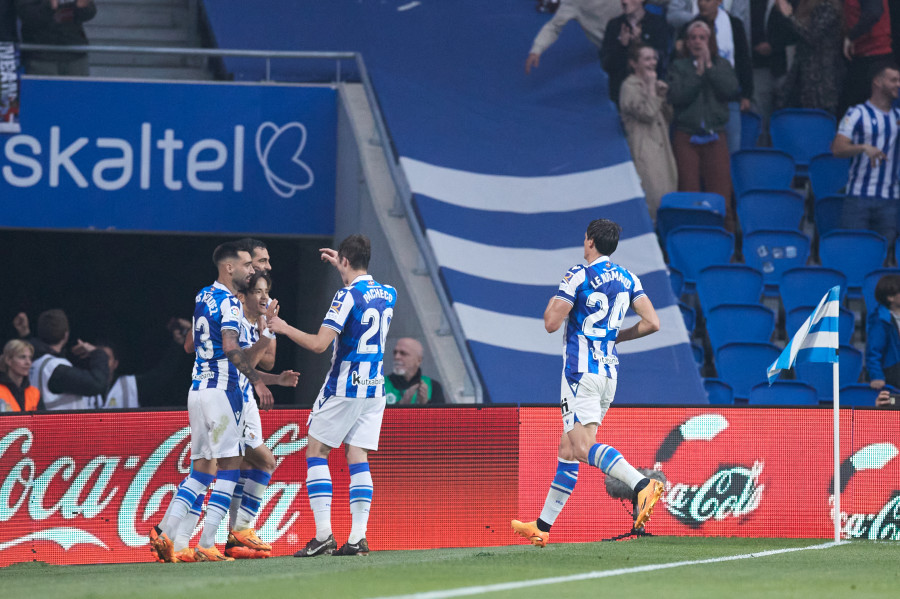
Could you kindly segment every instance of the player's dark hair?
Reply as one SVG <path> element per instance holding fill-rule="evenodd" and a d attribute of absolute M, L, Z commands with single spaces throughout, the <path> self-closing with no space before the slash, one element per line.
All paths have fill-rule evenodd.
<path fill-rule="evenodd" d="M 875 298 L 878 303 L 886 307 L 889 307 L 888 297 L 900 293 L 900 275 L 894 274 L 886 274 L 880 278 L 876 284 L 874 292 Z"/>
<path fill-rule="evenodd" d="M 593 240 L 595 249 L 602 255 L 610 256 L 616 250 L 618 243 L 621 230 L 621 226 L 611 220 L 605 219 L 596 219 L 589 224 L 586 232 L 588 239 Z"/>
<path fill-rule="evenodd" d="M 272 286 L 272 280 L 269 274 L 261 270 L 256 270 L 249 280 L 247 286 L 239 290 L 240 292 L 245 294 L 255 287 L 257 283 L 260 279 L 264 279 L 266 281 L 269 292 L 271 292 Z"/>
<path fill-rule="evenodd" d="M 239 257 L 238 253 L 241 251 L 250 252 L 242 243 L 238 241 L 226 242 L 216 247 L 212 257 L 214 265 L 218 266 L 223 261 L 231 259 L 235 259 Z"/>
<path fill-rule="evenodd" d="M 50 345 L 54 345 L 64 339 L 66 334 L 69 330 L 69 323 L 66 315 L 64 311 L 60 309 L 52 309 L 43 312 L 39 315 L 37 325 L 37 333 L 39 338 L 46 343 Z"/>
<path fill-rule="evenodd" d="M 886 70 L 892 70 L 900 72 L 900 66 L 892 60 L 888 60 L 876 63 L 870 72 L 870 83 L 874 81 L 874 79 L 882 75 Z"/>
<path fill-rule="evenodd" d="M 347 259 L 354 270 L 367 270 L 371 256 L 371 247 L 370 240 L 365 235 L 359 234 L 354 234 L 344 239 L 341 243 L 338 249 L 338 258 L 343 257 Z"/>
<path fill-rule="evenodd" d="M 258 249 L 268 250 L 267 245 L 263 241 L 253 238 L 246 238 L 240 239 L 237 243 L 241 244 L 252 256 L 255 249 L 260 248 Z"/>

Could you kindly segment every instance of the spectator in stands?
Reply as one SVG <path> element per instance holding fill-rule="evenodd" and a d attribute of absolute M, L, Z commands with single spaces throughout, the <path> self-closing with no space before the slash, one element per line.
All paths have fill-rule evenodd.
<path fill-rule="evenodd" d="M 847 108 L 864 102 L 870 87 L 871 79 L 884 64 L 893 62 L 891 33 L 888 0 L 844 0 L 844 30 L 843 51 L 845 56 L 850 62 L 844 83 L 839 106 L 839 114 L 843 113 Z"/>
<path fill-rule="evenodd" d="M 888 385 L 900 389 L 900 331 L 897 326 L 900 321 L 900 275 L 886 274 L 880 278 L 875 287 L 875 298 L 878 305 L 867 318 L 866 365 L 870 386 L 878 391 Z"/>
<path fill-rule="evenodd" d="M 38 319 L 38 335 L 34 345 L 36 357 L 32 365 L 29 378 L 39 390 L 46 409 L 51 410 L 74 409 L 91 409 L 95 406 L 91 398 L 105 394 L 109 380 L 109 368 L 107 354 L 102 350 L 79 339 L 70 351 L 78 365 L 74 364 L 62 354 L 69 339 L 69 325 L 67 317 L 62 310 L 54 309 L 43 312 Z"/>
<path fill-rule="evenodd" d="M 700 14 L 696 0 L 669 0 L 668 9 L 666 14 L 667 22 L 677 32 L 681 31 L 687 23 Z M 722 0 L 721 4 L 729 14 L 741 20 L 743 25 L 746 39 L 751 39 L 751 0 Z"/>
<path fill-rule="evenodd" d="M 412 338 L 399 338 L 396 343 L 393 352 L 393 371 L 385 381 L 385 392 L 387 405 L 430 405 L 446 403 L 442 388 L 439 382 L 422 374 L 421 369 L 424 352 L 420 342 Z"/>
<path fill-rule="evenodd" d="M 876 407 L 900 409 L 900 404 L 897 400 L 897 394 L 885 389 L 881 389 L 878 393 L 875 402 Z"/>
<path fill-rule="evenodd" d="M 750 110 L 753 93 L 753 72 L 748 42 L 743 22 L 728 13 L 718 0 L 697 0 L 698 17 L 706 22 L 714 33 L 715 45 L 719 56 L 727 60 L 734 69 L 739 83 L 740 91 L 728 102 L 729 117 L 726 129 L 728 137 L 728 151 L 733 153 L 739 150 L 741 145 L 741 112 Z"/>
<path fill-rule="evenodd" d="M 841 218 L 841 227 L 847 229 L 870 229 L 884 236 L 889 244 L 893 243 L 897 232 L 898 201 L 900 201 L 900 185 L 897 172 L 898 134 L 900 130 L 900 109 L 892 107 L 900 92 L 900 71 L 894 63 L 884 65 L 876 72 L 871 84 L 871 96 L 867 102 L 851 107 L 840 122 L 831 149 L 835 157 L 852 158 Z"/>
<path fill-rule="evenodd" d="M 774 0 L 750 0 L 750 31 L 751 61 L 753 68 L 753 105 L 761 118 L 761 136 L 757 143 L 766 146 L 770 143 L 768 132 L 770 115 L 774 110 L 777 92 L 783 88 L 787 67 L 786 47 L 793 43 L 794 35 L 789 21 L 781 12 L 774 7 Z"/>
<path fill-rule="evenodd" d="M 17 11 L 22 24 L 22 41 L 26 43 L 65 46 L 87 45 L 88 41 L 82 24 L 93 19 L 97 10 L 93 0 L 16 0 Z M 87 53 L 41 51 L 23 53 L 23 61 L 27 74 L 35 75 L 89 76 L 89 66 Z"/>
<path fill-rule="evenodd" d="M 785 82 L 783 95 L 779 107 L 792 107 L 820 109 L 836 114 L 844 75 L 845 65 L 841 50 L 841 8 L 837 0 L 800 0 L 795 11 L 789 0 L 775 0 L 778 12 L 788 18 L 791 27 L 799 39 L 796 45 L 795 56 Z"/>
<path fill-rule="evenodd" d="M 640 43 L 655 48 L 658 54 L 657 75 L 664 79 L 670 38 L 667 25 L 663 16 L 645 11 L 643 0 L 621 0 L 623 14 L 608 22 L 601 50 L 602 65 L 608 75 L 610 99 L 618 105 L 620 88 L 629 72 L 628 49 L 632 43 Z"/>
<path fill-rule="evenodd" d="M 40 391 L 30 384 L 28 376 L 31 367 L 34 350 L 33 346 L 29 343 L 20 339 L 15 339 L 7 342 L 0 357 L 0 412 L 10 412 L 32 411 L 43 409 L 40 399 Z"/>
<path fill-rule="evenodd" d="M 670 67 L 668 98 L 674 109 L 674 123 L 673 146 L 677 167 L 679 191 L 704 191 L 718 193 L 726 199 L 726 225 L 730 230 L 734 230 L 734 211 L 730 200 L 732 192 L 727 137 L 725 129 L 728 122 L 728 101 L 738 93 L 738 82 L 733 69 L 728 61 L 720 56 L 716 50 L 711 28 L 703 19 L 690 22 L 686 29 L 686 56 L 676 59 Z"/>
<path fill-rule="evenodd" d="M 526 61 L 525 69 L 526 73 L 530 73 L 531 69 L 538 67 L 542 53 L 557 40 L 562 29 L 567 23 L 573 20 L 577 21 L 590 41 L 601 49 L 607 24 L 610 19 L 620 14 L 620 5 L 614 0 L 562 0 L 552 19 L 543 26 L 536 36 Z"/>
<path fill-rule="evenodd" d="M 622 84 L 619 103 L 620 114 L 627 137 L 632 157 L 641 180 L 651 218 L 655 223 L 657 210 L 662 196 L 677 189 L 677 169 L 669 138 L 669 125 L 672 119 L 672 109 L 666 100 L 669 86 L 657 76 L 657 52 L 654 48 L 641 44 L 631 44 L 629 66 L 632 73 Z"/>

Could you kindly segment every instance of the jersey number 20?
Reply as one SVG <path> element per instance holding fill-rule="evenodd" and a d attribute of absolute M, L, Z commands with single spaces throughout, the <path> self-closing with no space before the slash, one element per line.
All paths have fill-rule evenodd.
<path fill-rule="evenodd" d="M 363 354 L 371 354 L 378 353 L 379 349 L 383 349 L 385 345 L 385 339 L 389 329 L 393 313 L 393 308 L 387 308 L 380 315 L 378 310 L 374 308 L 369 308 L 363 312 L 361 319 L 361 323 L 368 326 L 365 332 L 361 335 L 356 353 Z M 378 340 L 380 344 L 370 344 L 370 340 L 377 334 L 379 335 Z"/>

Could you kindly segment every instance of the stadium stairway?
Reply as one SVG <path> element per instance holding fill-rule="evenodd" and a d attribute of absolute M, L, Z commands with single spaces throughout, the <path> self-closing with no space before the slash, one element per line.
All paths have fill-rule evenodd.
<path fill-rule="evenodd" d="M 617 397 L 619 403 L 706 403 L 706 397 L 642 194 L 594 46 L 571 24 L 542 58 L 540 68 L 526 76 L 523 67 L 533 37 L 548 17 L 521 0 L 458 0 L 454 2 L 393 0 L 273 0 L 240 10 L 229 0 L 206 0 L 206 8 L 215 37 L 222 48 L 360 51 L 365 59 L 412 192 L 415 210 L 440 266 L 440 274 L 457 313 L 490 402 L 545 403 L 558 401 L 563 335 L 545 333 L 542 312 L 568 266 L 583 262 L 583 234 L 589 220 L 604 216 L 623 224 L 623 237 L 613 258 L 639 275 L 661 318 L 661 332 L 618 347 L 622 359 Z M 262 80 L 264 65 L 234 58 L 225 64 L 237 80 Z M 296 66 L 273 63 L 274 78 L 290 79 Z M 636 322 L 633 313 L 622 326 Z"/>

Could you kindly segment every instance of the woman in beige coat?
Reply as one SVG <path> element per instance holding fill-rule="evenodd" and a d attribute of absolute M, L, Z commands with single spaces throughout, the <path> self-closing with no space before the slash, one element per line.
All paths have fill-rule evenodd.
<path fill-rule="evenodd" d="M 655 48 L 637 44 L 629 49 L 629 65 L 632 73 L 621 86 L 619 106 L 620 113 L 634 163 L 641 180 L 651 218 L 655 224 L 657 210 L 662 196 L 677 189 L 677 168 L 669 137 L 669 126 L 672 116 L 672 107 L 665 101 L 669 85 L 657 79 L 656 69 L 658 58 Z"/>

